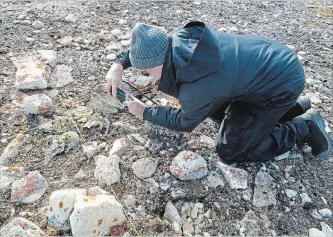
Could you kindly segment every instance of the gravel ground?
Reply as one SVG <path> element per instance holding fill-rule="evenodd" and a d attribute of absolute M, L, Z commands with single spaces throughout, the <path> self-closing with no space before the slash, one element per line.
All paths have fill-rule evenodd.
<path fill-rule="evenodd" d="M 119 104 L 104 94 L 93 90 L 97 84 L 104 83 L 104 78 L 113 61 L 105 56 L 122 50 L 106 48 L 111 42 L 126 43 L 126 39 L 135 23 L 140 22 L 162 26 L 171 31 L 183 26 L 190 20 L 201 20 L 218 29 L 234 33 L 260 35 L 283 42 L 297 52 L 303 64 L 306 74 L 307 85 L 304 93 L 310 95 L 314 105 L 324 116 L 329 128 L 333 129 L 332 93 L 333 89 L 332 73 L 333 55 L 333 9 L 331 1 L 203 1 L 159 1 L 45 0 L 1 0 L 0 5 L 0 107 L 10 103 L 16 91 L 13 87 L 16 69 L 9 57 L 14 53 L 23 53 L 41 49 L 52 49 L 57 51 L 59 64 L 69 65 L 74 81 L 71 85 L 61 88 L 53 100 L 55 111 L 52 115 L 27 116 L 20 110 L 7 113 L 0 112 L 0 154 L 19 131 L 30 135 L 19 152 L 19 156 L 10 164 L 23 167 L 28 171 L 38 170 L 48 181 L 49 186 L 42 198 L 32 204 L 10 203 L 10 191 L 0 194 L 0 227 L 24 211 L 34 213 L 28 218 L 39 226 L 49 235 L 70 235 L 71 231 L 55 232 L 46 225 L 45 217 L 40 213 L 40 209 L 48 205 L 50 194 L 56 190 L 68 188 L 89 188 L 98 184 L 94 176 L 95 163 L 85 158 L 80 145 L 68 153 L 58 155 L 51 164 L 45 165 L 44 161 L 47 137 L 69 131 L 76 131 L 74 124 L 69 122 L 63 129 L 58 128 L 48 132 L 37 129 L 42 118 L 54 120 L 81 105 L 91 107 L 111 123 L 119 121 L 133 125 L 145 139 L 150 139 L 151 144 L 145 147 L 136 140 L 121 158 L 121 181 L 102 188 L 116 194 L 121 203 L 131 194 L 137 199 L 135 207 L 125 207 L 136 230 L 141 235 L 174 235 L 173 229 L 169 223 L 162 221 L 166 203 L 170 200 L 180 212 L 183 202 L 203 203 L 205 211 L 211 209 L 211 221 L 206 221 L 200 233 L 206 232 L 212 235 L 240 235 L 242 231 L 240 222 L 248 211 L 252 210 L 260 220 L 259 224 L 246 228 L 247 234 L 252 233 L 264 235 L 305 235 L 311 227 L 320 229 L 320 221 L 332 225 L 332 217 L 319 220 L 310 215 L 310 210 L 326 208 L 333 209 L 333 179 L 332 172 L 333 158 L 332 153 L 326 160 L 319 160 L 311 156 L 303 147 L 292 150 L 288 159 L 261 164 L 244 164 L 237 166 L 249 172 L 248 190 L 231 190 L 227 183 L 216 188 L 208 187 L 206 178 L 200 180 L 180 181 L 172 176 L 165 178 L 165 174 L 174 157 L 185 148 L 194 151 L 206 158 L 210 171 L 217 171 L 216 162 L 220 160 L 214 150 L 201 145 L 190 149 L 187 142 L 204 134 L 214 138 L 218 128 L 217 124 L 210 128 L 197 129 L 190 134 L 176 133 L 153 127 L 132 116 Z M 107 143 L 101 154 L 107 155 L 114 141 L 134 132 L 106 125 L 99 128 L 83 128 L 79 126 L 81 142 L 95 141 Z M 255 177 L 260 170 L 267 172 L 274 180 L 276 204 L 263 207 L 254 206 L 251 198 L 255 184 Z M 132 162 L 145 157 L 152 157 L 158 159 L 158 167 L 153 177 L 158 184 L 167 183 L 171 186 L 165 191 L 149 192 L 150 184 L 137 178 L 131 170 Z M 175 104 L 172 99 L 153 90 L 149 95 L 156 95 L 155 100 L 161 103 Z M 308 205 L 303 205 L 299 193 L 307 193 L 313 201 Z M 118 112 L 106 111 L 101 100 L 118 107 Z M 59 44 L 59 39 L 69 35 L 74 39 L 66 46 Z M 286 188 L 299 192 L 295 198 L 288 198 L 284 192 Z M 115 29 L 120 29 L 124 35 L 122 40 L 110 33 Z M 38 20 L 45 24 L 43 29 L 35 29 L 31 23 Z M 68 14 L 75 14 L 77 19 L 74 23 L 64 20 Z M 141 73 L 131 69 L 125 74 L 128 78 Z M 82 178 L 73 178 L 81 170 L 86 176 Z M 73 101 L 71 106 L 64 105 L 64 100 Z M 137 234 L 132 226 L 129 234 Z"/>

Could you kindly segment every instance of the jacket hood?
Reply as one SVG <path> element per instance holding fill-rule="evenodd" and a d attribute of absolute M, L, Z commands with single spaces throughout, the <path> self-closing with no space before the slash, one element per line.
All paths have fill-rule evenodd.
<path fill-rule="evenodd" d="M 222 65 L 224 58 L 220 43 L 216 34 L 215 30 L 206 25 L 205 23 L 197 21 L 187 23 L 184 28 L 173 35 L 172 40 L 173 61 L 176 75 L 176 82 L 192 82 L 197 80 L 219 70 Z"/>

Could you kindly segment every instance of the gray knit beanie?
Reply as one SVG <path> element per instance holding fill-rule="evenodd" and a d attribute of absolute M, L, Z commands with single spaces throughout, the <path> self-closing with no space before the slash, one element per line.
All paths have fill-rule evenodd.
<path fill-rule="evenodd" d="M 160 65 L 164 63 L 166 56 L 168 47 L 169 37 L 165 31 L 162 28 L 141 23 L 137 23 L 133 29 L 129 55 L 131 63 L 134 68 L 141 69 L 146 69 L 153 68 Z"/>

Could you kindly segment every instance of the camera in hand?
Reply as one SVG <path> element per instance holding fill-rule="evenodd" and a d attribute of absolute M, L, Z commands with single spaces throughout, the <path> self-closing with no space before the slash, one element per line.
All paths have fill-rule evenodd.
<path fill-rule="evenodd" d="M 119 88 L 117 88 L 117 99 L 121 101 L 122 102 L 127 101 L 129 98 L 129 94 L 121 89 Z"/>

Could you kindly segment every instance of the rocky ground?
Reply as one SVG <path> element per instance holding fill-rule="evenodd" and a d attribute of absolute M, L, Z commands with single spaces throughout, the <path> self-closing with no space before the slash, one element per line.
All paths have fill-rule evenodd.
<path fill-rule="evenodd" d="M 163 26 L 170 32 L 191 20 L 203 20 L 219 30 L 242 34 L 257 34 L 281 41 L 297 52 L 306 72 L 307 85 L 304 93 L 310 96 L 313 104 L 325 117 L 328 131 L 333 127 L 332 105 L 333 11 L 330 1 L 169 1 L 143 1 L 61 0 L 1 0 L 0 5 L 0 128 L 1 132 L 0 151 L 1 178 L 0 189 L 0 235 L 94 235 L 190 235 L 205 236 L 228 235 L 271 235 L 276 236 L 289 235 L 332 236 L 333 182 L 332 170 L 333 160 L 332 153 L 325 161 L 312 157 L 310 146 L 299 147 L 267 164 L 246 164 L 227 166 L 221 163 L 214 149 L 214 139 L 219 125 L 208 119 L 191 133 L 174 132 L 142 121 L 129 114 L 120 102 L 103 92 L 100 86 L 117 53 L 129 45 L 131 27 L 138 21 Z M 159 104 L 177 106 L 177 102 L 153 89 L 147 92 Z M 150 79 L 140 77 L 140 71 L 130 70 L 124 75 L 138 87 Z"/>

